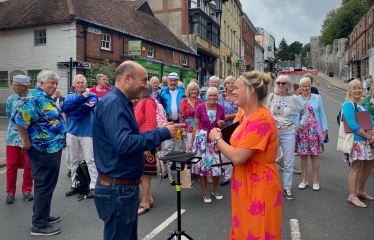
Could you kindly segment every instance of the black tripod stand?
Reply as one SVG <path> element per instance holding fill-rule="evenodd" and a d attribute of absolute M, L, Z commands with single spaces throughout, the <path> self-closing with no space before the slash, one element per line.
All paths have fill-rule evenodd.
<path fill-rule="evenodd" d="M 202 157 L 197 157 L 192 153 L 176 152 L 172 151 L 174 152 L 170 152 L 165 156 L 159 159 L 165 162 L 165 161 L 172 162 L 171 169 L 172 170 L 176 170 L 177 172 L 177 177 L 176 181 L 174 181 L 170 184 L 176 187 L 177 195 L 177 223 L 178 225 L 177 230 L 174 230 L 168 240 L 170 240 L 175 237 L 179 240 L 181 240 L 181 237 L 184 236 L 188 239 L 193 240 L 185 231 L 181 230 L 181 191 L 180 172 L 183 171 L 185 166 L 190 164 L 191 163 L 196 163 L 200 161 Z"/>

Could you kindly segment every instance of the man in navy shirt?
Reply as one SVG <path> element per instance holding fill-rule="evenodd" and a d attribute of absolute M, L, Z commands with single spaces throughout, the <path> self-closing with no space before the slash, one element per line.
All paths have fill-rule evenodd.
<path fill-rule="evenodd" d="M 184 127 L 184 124 L 177 124 L 169 123 L 164 126 L 152 131 L 141 133 L 133 111 L 133 104 L 131 100 L 140 98 L 142 92 L 147 86 L 148 75 L 145 69 L 137 63 L 132 61 L 125 61 L 116 69 L 115 76 L 115 86 L 100 100 L 95 112 L 93 124 L 93 142 L 95 161 L 98 172 L 98 177 L 94 194 L 94 199 L 100 220 L 101 218 L 104 222 L 104 240 L 125 239 L 137 239 L 137 228 L 138 216 L 137 212 L 139 205 L 139 188 L 138 184 L 143 173 L 145 159 L 144 158 L 143 152 L 149 150 L 154 149 L 158 146 L 165 140 L 175 137 L 178 129 Z"/>

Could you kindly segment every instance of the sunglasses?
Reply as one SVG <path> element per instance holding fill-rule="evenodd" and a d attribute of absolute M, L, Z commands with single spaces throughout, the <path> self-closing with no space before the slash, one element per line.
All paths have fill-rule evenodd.
<path fill-rule="evenodd" d="M 287 84 L 287 82 L 276 82 L 277 85 L 282 85 L 283 86 Z"/>

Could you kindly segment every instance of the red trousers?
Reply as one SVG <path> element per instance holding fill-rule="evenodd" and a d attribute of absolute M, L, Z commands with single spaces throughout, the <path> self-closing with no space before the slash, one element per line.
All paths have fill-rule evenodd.
<path fill-rule="evenodd" d="M 31 170 L 30 166 L 29 159 L 25 150 L 20 147 L 6 145 L 6 160 L 7 164 L 6 169 L 6 194 L 15 194 L 16 190 L 17 174 L 19 165 L 21 160 L 24 161 L 24 168 L 22 188 L 22 192 L 31 192 L 32 188 L 33 180 L 31 176 Z M 20 159 L 22 150 L 22 155 L 23 159 Z"/>

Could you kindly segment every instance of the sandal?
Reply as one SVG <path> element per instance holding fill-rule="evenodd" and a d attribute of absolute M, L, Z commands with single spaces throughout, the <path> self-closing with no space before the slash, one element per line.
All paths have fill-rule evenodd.
<path fill-rule="evenodd" d="M 139 205 L 138 212 L 138 216 L 139 216 L 149 211 L 149 208 L 145 208 L 145 206 Z"/>
<path fill-rule="evenodd" d="M 152 208 L 154 207 L 154 202 L 150 202 L 149 204 L 151 209 Z"/>
<path fill-rule="evenodd" d="M 347 198 L 347 202 L 352 204 L 358 207 L 362 208 L 366 208 L 367 206 L 357 198 L 353 198 L 349 197 Z"/>
<path fill-rule="evenodd" d="M 358 197 L 359 198 L 371 201 L 374 201 L 374 198 L 370 196 L 365 192 L 360 192 L 356 191 L 356 193 Z"/>

